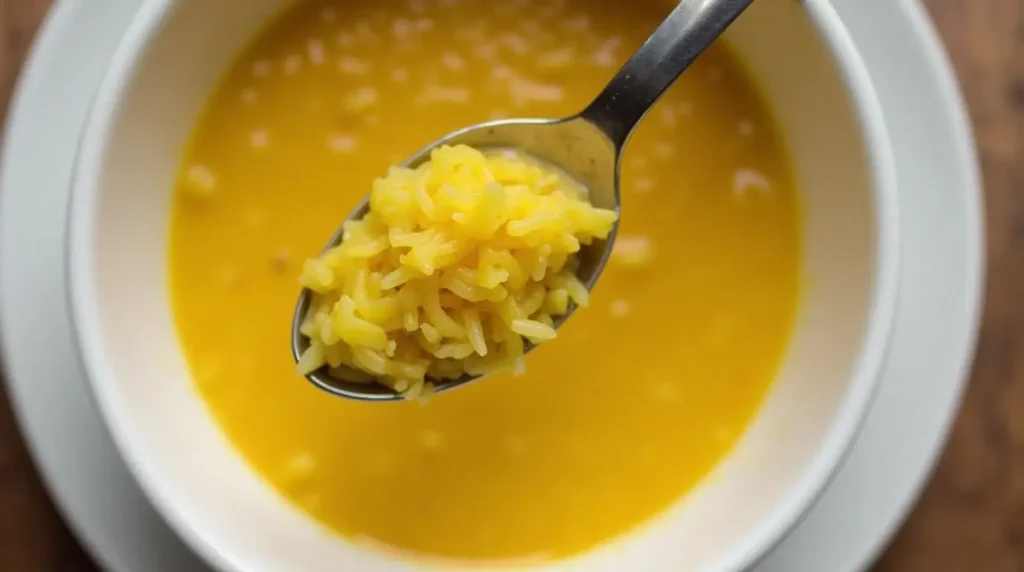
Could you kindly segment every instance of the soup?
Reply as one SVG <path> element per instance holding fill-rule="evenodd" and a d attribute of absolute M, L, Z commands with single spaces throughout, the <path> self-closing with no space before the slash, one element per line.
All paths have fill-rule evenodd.
<path fill-rule="evenodd" d="M 221 429 L 256 473 L 295 506 L 340 535 L 416 556 L 467 561 L 563 558 L 583 552 L 636 528 L 682 498 L 705 478 L 740 438 L 768 392 L 787 345 L 798 299 L 800 220 L 794 180 L 781 136 L 750 78 L 724 45 L 711 48 L 658 103 L 629 144 L 623 164 L 621 225 L 616 251 L 587 308 L 568 321 L 555 340 L 529 354 L 525 376 L 497 375 L 423 403 L 366 404 L 330 397 L 297 375 L 287 341 L 302 261 L 318 251 L 377 176 L 431 140 L 459 126 L 503 116 L 565 116 L 583 107 L 667 13 L 664 2 L 427 0 L 395 1 L 301 2 L 273 22 L 236 60 L 197 122 L 174 197 L 169 258 L 172 301 L 180 339 L 198 390 Z"/>

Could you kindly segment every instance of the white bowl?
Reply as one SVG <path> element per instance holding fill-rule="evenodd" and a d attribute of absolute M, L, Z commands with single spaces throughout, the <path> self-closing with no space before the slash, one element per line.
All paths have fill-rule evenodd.
<path fill-rule="evenodd" d="M 338 570 L 395 571 L 446 563 L 415 564 L 360 547 L 325 531 L 263 485 L 221 434 L 196 394 L 175 333 L 168 296 L 166 259 L 171 189 L 186 138 L 213 87 L 239 50 L 289 0 L 149 0 L 139 12 L 102 83 L 83 136 L 74 182 L 69 231 L 70 296 L 78 341 L 99 407 L 124 458 L 155 506 L 185 540 L 212 565 L 226 571 Z M 774 388 L 741 443 L 704 483 L 669 511 L 632 533 L 574 559 L 538 567 L 543 570 L 743 570 L 767 552 L 806 511 L 838 467 L 866 413 L 888 345 L 897 292 L 898 244 L 896 191 L 888 141 L 872 85 L 846 33 L 826 0 L 759 0 L 727 35 L 755 74 L 786 134 L 804 200 L 804 291 L 795 332 Z"/>

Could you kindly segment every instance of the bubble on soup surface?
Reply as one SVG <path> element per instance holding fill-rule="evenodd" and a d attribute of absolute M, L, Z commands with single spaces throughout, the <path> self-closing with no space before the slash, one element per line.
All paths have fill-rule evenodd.
<path fill-rule="evenodd" d="M 465 103 L 469 101 L 470 97 L 470 93 L 468 89 L 457 87 L 446 87 L 438 85 L 429 85 L 421 94 L 416 97 L 415 102 L 420 105 L 436 103 Z"/>
<path fill-rule="evenodd" d="M 611 316 L 617 318 L 626 316 L 630 310 L 628 301 L 621 299 L 617 299 L 611 303 L 609 310 Z"/>
<path fill-rule="evenodd" d="M 563 69 L 571 66 L 575 59 L 575 47 L 568 46 L 546 52 L 538 56 L 536 60 L 536 65 L 541 68 L 546 69 Z"/>
<path fill-rule="evenodd" d="M 457 54 L 453 52 L 445 52 L 441 57 L 442 65 L 452 71 L 462 71 L 465 67 L 465 61 Z"/>
<path fill-rule="evenodd" d="M 656 183 L 654 177 L 640 177 L 634 181 L 632 187 L 636 194 L 649 194 L 654 188 Z"/>
<path fill-rule="evenodd" d="M 378 94 L 376 89 L 371 86 L 364 86 L 354 90 L 347 95 L 343 102 L 344 108 L 348 111 L 354 113 L 362 112 L 378 103 Z"/>
<path fill-rule="evenodd" d="M 185 180 L 185 188 L 189 194 L 202 198 L 207 198 L 213 195 L 217 187 L 217 177 L 210 168 L 202 164 L 195 164 L 186 169 Z"/>
<path fill-rule="evenodd" d="M 611 256 L 611 260 L 630 266 L 638 267 L 646 265 L 651 259 L 653 255 L 653 249 L 650 239 L 644 236 L 638 236 L 622 235 L 617 238 L 614 244 Z"/>
<path fill-rule="evenodd" d="M 391 32 L 394 37 L 401 39 L 410 36 L 416 29 L 412 21 L 402 18 L 392 21 Z"/>
<path fill-rule="evenodd" d="M 290 480 L 300 480 L 305 479 L 312 475 L 318 464 L 315 457 L 311 454 L 307 452 L 303 452 L 294 455 L 286 461 L 284 469 L 286 478 Z"/>
<path fill-rule="evenodd" d="M 322 41 L 313 39 L 307 43 L 307 56 L 311 63 L 315 65 L 322 65 L 326 59 L 326 49 Z"/>
<path fill-rule="evenodd" d="M 491 61 L 497 56 L 498 48 L 495 44 L 483 43 L 485 44 L 480 44 L 474 47 L 473 52 L 478 58 L 487 61 Z"/>
<path fill-rule="evenodd" d="M 249 144 L 254 148 L 258 149 L 267 147 L 269 144 L 269 135 L 267 131 L 262 129 L 258 129 L 250 133 Z"/>
<path fill-rule="evenodd" d="M 675 145 L 669 142 L 664 141 L 655 144 L 653 152 L 655 157 L 662 160 L 671 159 L 675 154 Z"/>
<path fill-rule="evenodd" d="M 516 77 L 509 82 L 510 90 L 513 103 L 518 106 L 524 106 L 532 102 L 557 102 L 563 100 L 565 95 L 562 87 L 556 84 L 549 84 L 538 82 Z"/>
<path fill-rule="evenodd" d="M 257 77 L 264 77 L 268 76 L 271 70 L 272 66 L 270 62 L 264 60 L 260 60 L 252 63 L 252 74 Z"/>
<path fill-rule="evenodd" d="M 351 33 L 347 32 L 339 32 L 335 37 L 336 42 L 343 47 L 353 47 L 356 43 L 356 39 Z"/>
<path fill-rule="evenodd" d="M 523 55 L 530 51 L 531 47 L 530 41 L 518 34 L 512 33 L 505 33 L 499 40 L 501 45 L 507 48 L 514 53 L 518 55 Z"/>
<path fill-rule="evenodd" d="M 618 62 L 617 50 L 622 43 L 622 38 L 617 36 L 608 39 L 593 53 L 592 60 L 596 66 L 603 68 L 608 68 L 616 66 Z"/>
<path fill-rule="evenodd" d="M 428 451 L 440 451 L 444 446 L 444 438 L 438 431 L 428 430 L 422 432 L 419 436 L 419 442 L 422 448 Z"/>
<path fill-rule="evenodd" d="M 676 109 L 671 106 L 664 106 L 659 113 L 659 117 L 661 124 L 669 127 L 677 125 L 679 113 Z"/>
<path fill-rule="evenodd" d="M 391 79 L 396 82 L 403 83 L 409 80 L 409 73 L 407 69 L 403 68 L 395 68 L 391 73 Z"/>
<path fill-rule="evenodd" d="M 761 194 L 768 194 L 771 190 L 771 184 L 767 178 L 761 173 L 753 169 L 747 168 L 741 168 L 734 171 L 732 188 L 734 196 L 738 198 L 742 198 L 748 195 L 751 191 Z"/>
<path fill-rule="evenodd" d="M 241 93 L 241 98 L 243 103 L 250 106 L 256 103 L 258 99 L 258 95 L 255 89 L 249 88 L 245 88 Z"/>
<path fill-rule="evenodd" d="M 578 15 L 564 20 L 561 25 L 567 29 L 573 31 L 584 31 L 590 29 L 590 20 L 588 16 L 584 15 Z"/>
<path fill-rule="evenodd" d="M 344 74 L 357 75 L 365 75 L 370 72 L 372 66 L 368 61 L 348 55 L 343 55 L 338 57 L 337 62 L 337 69 Z"/>
<path fill-rule="evenodd" d="M 358 145 L 355 138 L 345 134 L 335 133 L 328 136 L 327 143 L 330 149 L 339 153 L 348 153 L 354 151 Z"/>
<path fill-rule="evenodd" d="M 297 74 L 300 68 L 303 60 L 302 55 L 294 54 L 286 57 L 284 61 L 283 67 L 285 74 L 290 75 Z"/>

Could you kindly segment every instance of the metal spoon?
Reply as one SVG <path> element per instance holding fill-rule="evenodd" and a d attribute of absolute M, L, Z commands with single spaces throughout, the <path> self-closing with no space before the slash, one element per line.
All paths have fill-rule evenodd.
<path fill-rule="evenodd" d="M 630 59 L 591 104 L 578 114 L 564 119 L 511 119 L 478 124 L 455 131 L 435 141 L 405 161 L 402 166 L 414 167 L 427 160 L 432 149 L 443 144 L 463 144 L 480 149 L 514 149 L 561 168 L 588 188 L 591 201 L 596 207 L 620 210 L 619 183 L 619 164 L 623 149 L 631 133 L 659 97 L 696 59 L 754 0 L 683 0 Z M 335 395 L 358 400 L 385 401 L 402 399 L 401 395 L 383 384 L 350 382 L 330 376 L 325 367 L 306 376 L 317 387 Z M 614 229 L 607 239 L 580 249 L 577 276 L 588 289 L 593 287 L 608 259 L 616 234 Z M 296 362 L 309 345 L 309 340 L 298 331 L 311 303 L 312 293 L 304 288 L 295 311 L 291 333 L 293 354 Z M 452 380 L 431 380 L 436 393 L 449 390 L 474 380 L 477 376 L 466 376 Z M 369 210 L 368 197 L 345 220 L 361 219 Z M 341 243 L 343 232 L 340 228 L 331 239 L 325 250 Z M 557 318 L 554 327 L 559 327 L 575 310 L 571 305 L 567 313 Z M 523 351 L 529 351 L 534 346 L 527 344 Z"/>

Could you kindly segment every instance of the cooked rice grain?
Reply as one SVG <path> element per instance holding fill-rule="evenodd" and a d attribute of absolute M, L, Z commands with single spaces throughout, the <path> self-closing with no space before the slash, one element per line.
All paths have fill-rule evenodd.
<path fill-rule="evenodd" d="M 467 146 L 444 146 L 434 150 L 429 160 L 415 169 L 392 167 L 386 176 L 374 181 L 370 197 L 370 212 L 361 220 L 347 222 L 342 243 L 304 264 L 299 282 L 315 294 L 300 331 L 311 340 L 297 367 L 303 375 L 327 365 L 333 373 L 351 371 L 363 382 L 367 374 L 412 398 L 433 391 L 426 378 L 441 379 L 522 369 L 525 339 L 536 344 L 555 339 L 554 317 L 568 312 L 571 302 L 583 307 L 589 304 L 589 292 L 573 273 L 579 247 L 608 236 L 618 216 L 613 211 L 595 208 L 588 202 L 585 190 L 572 180 L 525 157 L 507 154 L 487 155 Z"/>

